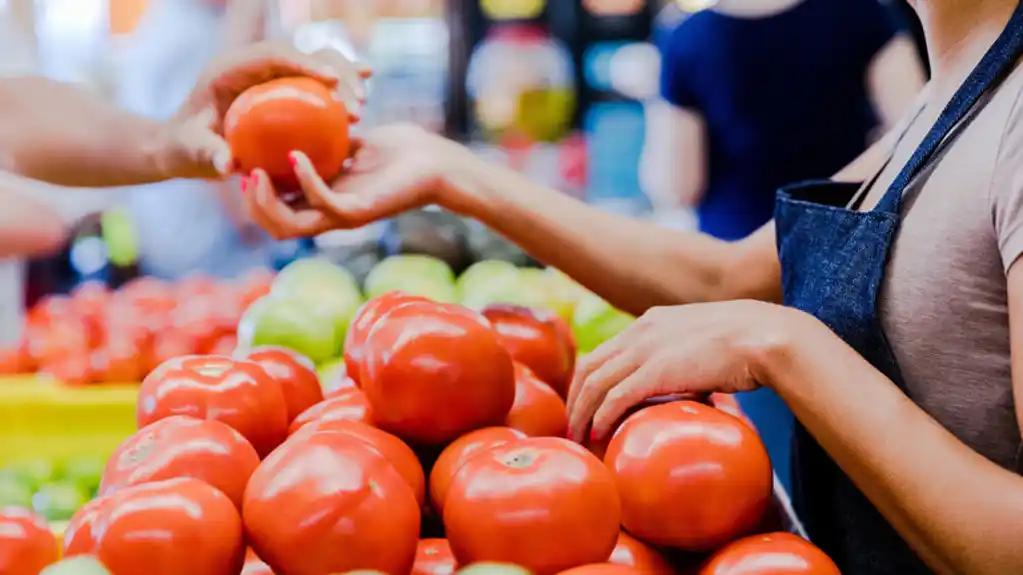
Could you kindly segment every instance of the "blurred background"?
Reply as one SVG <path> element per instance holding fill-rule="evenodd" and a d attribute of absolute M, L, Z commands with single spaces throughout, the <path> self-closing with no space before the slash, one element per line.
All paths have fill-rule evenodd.
<path fill-rule="evenodd" d="M 209 59 L 226 45 L 267 37 L 290 40 L 308 52 L 329 46 L 370 63 L 375 70 L 364 126 L 407 120 L 464 142 L 493 162 L 509 165 L 534 179 L 603 208 L 681 228 L 697 228 L 696 200 L 664 199 L 657 178 L 643 172 L 648 158 L 672 165 L 672 140 L 651 141 L 650 114 L 665 99 L 668 76 L 661 68 L 687 20 L 715 8 L 714 0 L 73 0 L 0 0 L 0 75 L 39 74 L 84 85 L 134 111 L 154 117 L 170 116 Z M 86 280 L 98 280 L 116 287 L 144 273 L 170 280 L 197 273 L 233 278 L 255 268 L 277 268 L 302 255 L 320 253 L 364 276 L 383 257 L 397 253 L 426 253 L 443 259 L 457 272 L 482 259 L 505 259 L 520 265 L 532 264 L 524 254 L 477 224 L 431 209 L 359 230 L 332 233 L 309 241 L 272 242 L 248 222 L 238 202 L 236 183 L 172 182 L 144 188 L 72 193 L 51 199 L 75 227 L 63 253 L 39 261 L 3 263 L 7 310 L 25 308 L 47 294 L 64 293 Z M 924 61 L 916 24 L 904 2 L 881 3 Z M 802 0 L 808 4 L 875 4 L 878 0 Z M 4 312 L 6 336 L 16 335 L 18 317 Z M 883 112 L 871 120 L 884 127 Z M 814 46 L 802 46 L 802 53 L 813 54 Z"/>

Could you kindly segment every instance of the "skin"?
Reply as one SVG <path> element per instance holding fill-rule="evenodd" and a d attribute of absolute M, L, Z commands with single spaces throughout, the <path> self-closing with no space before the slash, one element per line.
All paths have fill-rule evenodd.
<path fill-rule="evenodd" d="M 660 98 L 646 105 L 646 140 L 640 165 L 642 186 L 657 208 L 694 207 L 699 204 L 705 191 L 707 166 L 706 151 L 708 137 L 704 119 L 698 109 L 680 108 Z M 925 74 L 912 39 L 901 33 L 879 51 L 869 66 L 865 80 L 871 97 L 884 127 L 889 128 L 896 124 L 909 108 L 926 82 Z M 763 18 L 789 10 L 802 0 L 763 0 L 756 2 L 728 0 L 720 0 L 714 7 L 715 11 L 746 18 Z"/>
<path fill-rule="evenodd" d="M 425 204 L 438 203 L 458 213 L 474 217 L 512 239 L 542 261 L 558 267 L 617 306 L 643 316 L 633 327 L 595 351 L 579 366 L 569 399 L 572 438 L 583 438 L 590 425 L 597 436 L 605 434 L 620 414 L 647 397 L 678 392 L 736 392 L 764 385 L 777 391 L 818 441 L 936 573 L 994 574 L 1023 572 L 1023 557 L 1016 551 L 1023 534 L 1023 479 L 972 451 L 906 397 L 895 385 L 813 317 L 775 304 L 782 297 L 773 223 L 740 242 L 726 243 L 693 233 L 667 231 L 591 208 L 503 168 L 487 165 L 460 147 L 408 126 L 377 129 L 365 138 L 349 172 L 329 185 L 317 177 L 304 157 L 295 155 L 296 168 L 311 208 L 293 209 L 277 199 L 264 173 L 255 172 L 245 181 L 246 198 L 256 220 L 278 237 L 296 237 L 338 228 L 351 228 Z M 1016 0 L 920 0 L 915 5 L 926 32 L 934 75 L 926 92 L 921 120 L 931 122 L 1006 23 Z M 1007 276 L 1015 395 L 1023 407 L 1023 265 L 1014 265 Z M 843 181 L 863 180 L 877 170 L 893 141 L 890 134 L 835 177 Z M 990 494 L 984 497 L 947 497 L 951 493 Z"/>

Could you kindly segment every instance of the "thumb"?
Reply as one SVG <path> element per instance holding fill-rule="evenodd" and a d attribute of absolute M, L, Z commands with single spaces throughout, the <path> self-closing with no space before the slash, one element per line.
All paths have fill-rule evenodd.
<path fill-rule="evenodd" d="M 171 144 L 174 148 L 172 166 L 177 177 L 215 179 L 222 179 L 230 176 L 234 169 L 234 159 L 228 143 L 211 129 L 216 120 L 215 110 L 207 109 L 178 127 Z"/>

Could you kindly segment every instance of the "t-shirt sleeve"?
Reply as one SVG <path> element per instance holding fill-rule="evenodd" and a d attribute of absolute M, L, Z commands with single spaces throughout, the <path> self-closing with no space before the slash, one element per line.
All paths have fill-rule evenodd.
<path fill-rule="evenodd" d="M 663 33 L 658 39 L 658 47 L 662 58 L 659 85 L 660 97 L 678 108 L 696 108 L 698 103 L 694 87 L 696 82 L 695 55 L 692 46 L 692 42 L 686 40 L 686 36 L 681 32 L 686 23 L 682 23 L 670 31 Z"/>
<path fill-rule="evenodd" d="M 860 55 L 865 65 L 869 65 L 872 60 L 904 27 L 901 20 L 901 16 L 888 0 L 854 0 L 845 4 L 854 14 L 850 14 L 852 20 L 846 28 L 857 36 Z"/>
<path fill-rule="evenodd" d="M 1023 253 L 1023 102 L 1021 93 L 1017 95 L 1017 99 L 1002 138 L 991 184 L 990 195 L 993 224 L 999 248 L 1004 270 L 1008 271 Z"/>

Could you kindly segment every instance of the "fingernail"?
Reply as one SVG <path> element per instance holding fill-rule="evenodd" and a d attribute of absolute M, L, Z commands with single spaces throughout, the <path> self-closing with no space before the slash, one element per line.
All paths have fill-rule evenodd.
<path fill-rule="evenodd" d="M 297 153 L 293 151 L 288 154 L 288 159 L 293 169 L 298 167 L 299 161 Z"/>
<path fill-rule="evenodd" d="M 597 433 L 593 430 L 591 430 L 589 436 L 589 440 L 592 442 L 596 442 L 600 440 L 600 438 Z"/>
<path fill-rule="evenodd" d="M 218 172 L 218 173 L 226 175 L 232 170 L 230 165 L 232 161 L 231 153 L 227 151 L 219 151 L 214 155 L 213 160 L 214 167 Z"/>
<path fill-rule="evenodd" d="M 240 183 L 240 190 L 243 195 L 247 194 L 249 190 L 249 177 L 242 177 Z"/>

